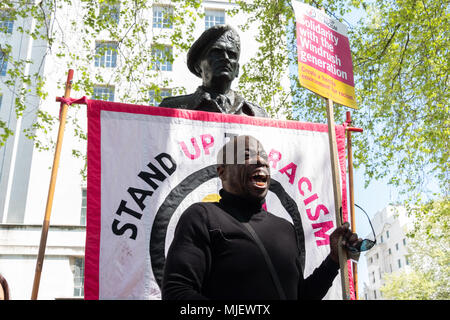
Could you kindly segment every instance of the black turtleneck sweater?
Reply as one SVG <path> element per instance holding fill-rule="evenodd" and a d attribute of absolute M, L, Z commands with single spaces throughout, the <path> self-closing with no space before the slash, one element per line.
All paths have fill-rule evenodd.
<path fill-rule="evenodd" d="M 265 246 L 275 268 L 286 296 L 288 300 L 303 299 L 323 299 L 338 272 L 339 265 L 328 257 L 324 261 L 308 278 L 304 279 L 299 261 L 299 254 L 294 227 L 291 223 L 262 209 L 262 203 L 250 203 L 221 189 L 221 199 L 219 203 L 194 203 L 182 214 L 176 228 L 173 241 L 167 255 L 162 286 L 162 300 L 202 300 L 206 299 L 223 300 L 278 300 L 279 296 L 262 253 L 250 234 L 241 221 L 249 222 Z"/>

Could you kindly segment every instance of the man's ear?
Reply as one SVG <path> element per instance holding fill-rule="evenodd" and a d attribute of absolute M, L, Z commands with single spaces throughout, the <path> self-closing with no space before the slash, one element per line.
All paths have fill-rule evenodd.
<path fill-rule="evenodd" d="M 218 176 L 222 181 L 224 177 L 224 174 L 225 168 L 223 164 L 219 165 L 217 165 L 217 168 L 216 168 Z"/>

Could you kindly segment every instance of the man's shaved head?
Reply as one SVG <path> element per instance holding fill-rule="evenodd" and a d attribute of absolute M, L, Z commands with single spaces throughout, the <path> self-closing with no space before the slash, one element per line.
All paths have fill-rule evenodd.
<path fill-rule="evenodd" d="M 264 149 L 261 143 L 255 138 L 251 136 L 247 135 L 243 135 L 239 136 L 230 137 L 230 141 L 225 144 L 219 151 L 217 157 L 217 165 L 228 164 L 245 164 L 245 155 L 246 147 L 252 150 L 260 150 L 265 153 Z M 248 159 L 251 161 L 256 159 Z"/>
<path fill-rule="evenodd" d="M 262 145 L 256 138 L 246 135 L 233 137 L 226 143 L 218 153 L 217 160 L 217 170 L 219 177 L 222 181 L 223 188 L 230 193 L 249 199 L 263 199 L 267 193 L 270 183 L 270 172 L 267 155 Z"/>

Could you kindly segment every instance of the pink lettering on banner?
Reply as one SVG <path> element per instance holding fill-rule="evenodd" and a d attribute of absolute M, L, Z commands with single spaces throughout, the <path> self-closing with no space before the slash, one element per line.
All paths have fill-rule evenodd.
<path fill-rule="evenodd" d="M 311 203 L 313 201 L 318 199 L 318 196 L 316 192 L 315 194 L 314 194 L 306 199 L 304 201 L 305 206 L 309 205 L 309 203 Z"/>
<path fill-rule="evenodd" d="M 309 66 L 330 76 L 335 79 L 351 86 L 354 87 L 353 67 L 349 42 L 347 37 L 331 29 L 327 26 L 304 14 L 303 19 L 296 23 L 297 33 L 298 62 Z"/>
<path fill-rule="evenodd" d="M 328 209 L 324 204 L 313 204 L 319 199 L 319 195 L 316 193 L 311 194 L 313 189 L 313 186 L 310 180 L 306 177 L 301 177 L 297 184 L 300 195 L 304 197 L 303 201 L 306 211 L 306 215 L 311 222 L 318 220 L 321 214 L 323 213 L 323 218 L 330 213 Z M 334 224 L 332 220 L 311 224 L 312 229 L 320 228 L 314 234 L 317 246 L 320 246 L 329 244 L 329 236 L 326 232 L 333 228 Z M 298 167 L 295 163 L 292 162 L 282 168 L 278 171 L 286 176 L 290 184 L 294 183 L 296 176 L 296 171 Z M 278 152 L 272 149 L 268 157 L 270 163 L 272 160 L 272 167 L 276 169 L 276 165 L 281 158 L 281 154 Z M 327 217 L 327 219 L 332 219 L 332 217 Z"/>
<path fill-rule="evenodd" d="M 276 168 L 278 162 L 281 160 L 282 156 L 280 152 L 274 149 L 271 149 L 270 153 L 269 151 L 268 160 L 269 164 L 272 163 L 272 168 Z"/>
<path fill-rule="evenodd" d="M 313 229 L 320 229 L 314 232 L 314 234 L 316 238 L 323 238 L 316 240 L 317 247 L 318 246 L 327 245 L 330 243 L 329 239 L 329 235 L 325 233 L 332 228 L 333 228 L 333 222 L 331 221 L 324 221 L 326 222 L 316 223 L 311 225 Z"/>
<path fill-rule="evenodd" d="M 289 177 L 289 183 L 292 184 L 293 184 L 294 181 L 297 168 L 297 165 L 291 162 L 291 163 L 279 170 L 280 173 L 285 174 Z"/>
<path fill-rule="evenodd" d="M 192 145 L 194 148 L 195 154 L 191 154 L 188 150 L 188 149 L 184 141 L 179 142 L 183 152 L 186 156 L 187 157 L 192 160 L 197 159 L 200 155 L 201 151 L 195 138 L 194 136 L 191 140 Z"/>
<path fill-rule="evenodd" d="M 317 192 L 311 195 L 305 195 L 306 190 L 311 194 L 313 187 L 311 181 L 306 177 L 301 177 L 298 182 L 298 189 L 301 196 L 306 197 L 303 201 L 306 208 L 306 215 L 310 221 L 315 221 L 319 219 L 321 212 L 324 216 L 330 213 L 328 209 L 324 204 L 319 204 L 314 208 L 313 202 L 319 199 Z M 334 225 L 333 221 L 327 221 L 323 222 L 311 224 L 313 229 L 321 228 L 313 234 L 317 238 L 316 242 L 317 246 L 320 246 L 329 244 L 329 235 L 326 234 L 327 231 L 331 229 Z"/>
<path fill-rule="evenodd" d="M 312 185 L 309 179 L 305 177 L 303 177 L 299 180 L 298 184 L 298 188 L 301 195 L 303 196 L 305 195 L 303 190 L 302 187 L 303 183 L 306 183 L 308 190 L 309 191 L 311 192 L 312 190 Z"/>
<path fill-rule="evenodd" d="M 205 152 L 205 155 L 209 155 L 210 153 L 209 148 L 211 148 L 214 144 L 214 139 L 212 135 L 208 134 L 204 134 L 200 136 L 201 138 L 203 148 Z"/>
<path fill-rule="evenodd" d="M 307 209 L 306 211 L 309 219 L 312 220 L 317 220 L 319 217 L 321 212 L 325 213 L 324 214 L 324 215 L 329 214 L 329 212 L 325 205 L 321 204 L 316 207 L 315 213 L 313 216 L 311 213 L 311 209 Z"/>
<path fill-rule="evenodd" d="M 183 152 L 186 157 L 192 160 L 197 159 L 201 155 L 201 151 L 197 142 L 197 140 L 195 137 L 191 138 L 191 143 L 193 147 L 195 153 L 191 153 L 188 149 L 187 144 L 183 141 L 179 142 L 179 144 Z M 210 149 L 214 144 L 214 137 L 210 134 L 204 134 L 200 135 L 200 140 L 202 144 L 203 150 L 205 155 L 209 155 L 211 154 Z"/>

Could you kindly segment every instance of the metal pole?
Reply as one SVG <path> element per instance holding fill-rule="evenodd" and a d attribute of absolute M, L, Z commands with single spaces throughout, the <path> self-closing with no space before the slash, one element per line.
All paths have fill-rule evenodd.
<path fill-rule="evenodd" d="M 66 121 L 68 105 L 64 103 L 61 107 L 60 114 L 60 122 L 57 141 L 52 170 L 47 201 L 41 236 L 40 243 L 36 265 L 35 274 L 31 298 L 33 300 L 37 299 L 43 263 L 50 221 L 51 212 L 55 188 L 57 173 L 59 165 L 60 156 Z M 65 89 L 64 97 L 69 99 L 72 86 L 73 70 L 69 68 Z"/>

